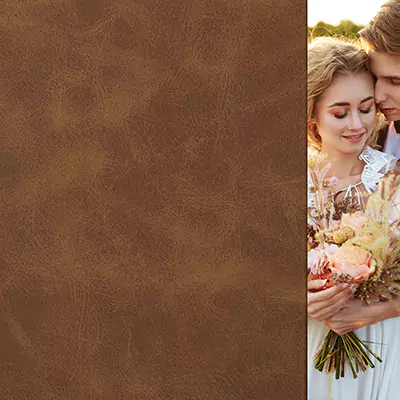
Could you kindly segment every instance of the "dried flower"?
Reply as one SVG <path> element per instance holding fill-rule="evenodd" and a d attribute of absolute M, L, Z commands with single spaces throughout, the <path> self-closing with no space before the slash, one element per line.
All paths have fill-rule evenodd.
<path fill-rule="evenodd" d="M 390 176 L 382 178 L 375 193 L 367 196 L 358 189 L 339 202 L 335 202 L 336 194 L 332 192 L 332 187 L 338 183 L 338 177 L 327 177 L 330 164 L 322 166 L 325 157 L 318 153 L 311 153 L 309 159 L 309 198 L 308 257 L 309 279 L 328 279 L 325 288 L 342 282 L 357 283 L 357 289 L 353 296 L 369 303 L 383 299 L 389 299 L 394 295 L 400 295 L 400 222 L 391 223 L 391 200 L 399 187 L 400 176 Z M 330 330 L 315 358 L 316 362 L 315 367 L 318 371 L 336 372 L 336 379 L 344 376 L 344 367 L 346 363 L 350 366 L 355 379 L 360 369 L 364 371 L 369 367 L 375 367 L 370 358 L 371 354 L 377 361 L 382 360 L 353 332 L 340 336 Z"/>
<path fill-rule="evenodd" d="M 339 179 L 335 176 L 333 176 L 330 178 L 330 182 L 332 186 L 335 186 L 338 182 Z"/>
<path fill-rule="evenodd" d="M 334 243 L 340 245 L 347 241 L 348 239 L 347 235 L 344 233 L 340 231 L 336 231 L 338 232 L 333 233 L 332 239 Z"/>

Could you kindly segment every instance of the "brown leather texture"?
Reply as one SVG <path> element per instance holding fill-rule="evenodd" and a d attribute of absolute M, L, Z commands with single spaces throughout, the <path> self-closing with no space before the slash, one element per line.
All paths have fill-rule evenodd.
<path fill-rule="evenodd" d="M 205 1 L 151 0 L 61 0 L 57 1 L 3 0 L 0 6 L 0 176 L 1 180 L 0 289 L 0 399 L 14 400 L 228 400 L 303 399 L 306 391 L 306 314 L 305 310 L 306 102 L 306 1 L 228 0 Z"/>

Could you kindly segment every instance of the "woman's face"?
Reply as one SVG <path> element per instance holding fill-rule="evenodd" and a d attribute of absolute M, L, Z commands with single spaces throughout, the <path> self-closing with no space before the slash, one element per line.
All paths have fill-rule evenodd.
<path fill-rule="evenodd" d="M 368 138 L 372 133 L 374 128 L 376 116 L 376 108 L 374 100 L 374 83 L 371 75 L 367 71 L 363 71 L 356 74 L 342 75 L 334 77 L 331 84 L 328 88 L 319 98 L 316 104 L 313 119 L 317 126 L 319 134 L 322 140 L 322 151 L 327 154 L 338 152 L 346 154 L 358 154 L 363 150 Z"/>

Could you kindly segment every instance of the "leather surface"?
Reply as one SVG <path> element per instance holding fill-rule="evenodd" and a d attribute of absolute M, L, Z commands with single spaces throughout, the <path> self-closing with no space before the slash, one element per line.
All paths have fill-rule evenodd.
<path fill-rule="evenodd" d="M 306 104 L 305 100 L 306 6 L 304 1 L 219 0 L 215 1 L 89 1 L 3 0 L 0 6 L 0 139 L 1 215 L 0 256 L 0 398 L 11 400 L 121 399 L 156 400 L 305 399 L 305 204 Z"/>

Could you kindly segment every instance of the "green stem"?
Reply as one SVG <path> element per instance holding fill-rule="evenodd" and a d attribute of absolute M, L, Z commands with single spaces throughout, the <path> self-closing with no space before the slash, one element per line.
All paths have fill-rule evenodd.
<path fill-rule="evenodd" d="M 382 362 L 382 359 L 377 355 L 366 345 L 364 341 L 359 338 L 358 335 L 353 332 L 351 332 L 352 336 L 361 343 L 372 356 L 380 362 Z"/>
<path fill-rule="evenodd" d="M 355 348 L 357 350 L 358 350 L 360 355 L 362 355 L 365 360 L 369 365 L 372 368 L 376 367 L 374 365 L 364 350 L 360 345 L 359 347 L 360 339 L 357 337 L 353 337 L 350 335 L 347 336 Z"/>
<path fill-rule="evenodd" d="M 336 357 L 336 363 L 335 367 L 336 371 L 336 379 L 339 379 L 341 374 L 341 354 L 340 350 L 342 349 L 341 342 L 341 337 L 339 337 L 336 343 L 337 351 L 339 352 L 337 356 Z"/>
<path fill-rule="evenodd" d="M 319 355 L 316 360 L 315 368 L 322 372 L 323 370 L 325 360 L 330 357 L 330 350 L 331 346 L 332 336 L 333 331 L 329 331 L 327 335 L 324 340 L 323 347 L 320 352 Z"/>
<path fill-rule="evenodd" d="M 352 357 L 349 350 L 345 340 L 344 341 L 342 337 L 342 342 L 344 346 L 346 353 L 348 357 L 349 362 L 353 373 L 353 377 L 356 378 L 357 378 L 357 375 L 354 364 L 353 363 Z M 342 335 L 345 336 L 347 335 Z"/>

